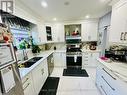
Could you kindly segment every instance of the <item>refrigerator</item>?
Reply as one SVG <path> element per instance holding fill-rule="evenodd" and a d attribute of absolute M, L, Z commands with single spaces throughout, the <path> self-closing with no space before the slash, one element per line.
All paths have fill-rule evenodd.
<path fill-rule="evenodd" d="M 14 52 L 13 45 L 10 43 L 0 43 L 0 95 L 24 95 L 22 86 L 22 82 L 20 76 L 18 67 L 16 59 L 15 50 Z"/>
<path fill-rule="evenodd" d="M 105 56 L 105 50 L 108 49 L 109 49 L 109 35 L 110 29 L 110 25 L 106 26 L 105 26 L 99 29 L 99 41 L 98 42 L 99 48 L 101 51 L 101 56 Z"/>

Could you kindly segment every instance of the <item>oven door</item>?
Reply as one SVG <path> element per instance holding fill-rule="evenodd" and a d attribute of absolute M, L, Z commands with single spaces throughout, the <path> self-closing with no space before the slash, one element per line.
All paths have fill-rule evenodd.
<path fill-rule="evenodd" d="M 82 56 L 80 55 L 67 55 L 66 58 L 67 67 L 75 67 L 76 66 L 81 67 L 82 65 Z"/>

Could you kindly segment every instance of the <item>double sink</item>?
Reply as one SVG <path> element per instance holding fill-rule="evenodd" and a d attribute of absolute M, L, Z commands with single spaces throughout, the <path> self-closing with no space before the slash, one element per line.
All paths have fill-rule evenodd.
<path fill-rule="evenodd" d="M 35 64 L 37 62 L 44 57 L 34 57 L 25 62 L 21 64 L 19 64 L 19 67 L 22 68 L 28 68 Z"/>

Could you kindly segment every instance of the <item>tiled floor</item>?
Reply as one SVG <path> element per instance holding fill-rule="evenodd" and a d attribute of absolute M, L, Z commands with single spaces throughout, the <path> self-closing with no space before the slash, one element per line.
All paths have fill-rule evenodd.
<path fill-rule="evenodd" d="M 57 91 L 57 95 L 101 95 L 97 88 L 95 84 L 96 69 L 94 68 L 86 68 L 86 70 L 89 75 L 89 77 L 72 77 L 62 76 L 63 72 L 63 68 L 55 68 L 51 76 L 52 77 L 60 77 L 60 79 Z"/>

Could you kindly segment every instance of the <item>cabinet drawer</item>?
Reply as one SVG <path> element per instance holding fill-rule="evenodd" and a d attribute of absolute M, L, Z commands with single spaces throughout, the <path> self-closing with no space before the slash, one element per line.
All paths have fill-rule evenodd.
<path fill-rule="evenodd" d="M 29 82 L 26 82 L 23 86 L 24 95 L 36 95 L 33 87 L 32 81 L 27 81 Z"/>
<path fill-rule="evenodd" d="M 26 82 L 23 84 L 23 90 L 25 90 L 30 87 L 30 86 L 32 83 L 30 80 Z"/>
<path fill-rule="evenodd" d="M 110 71 L 105 68 L 100 69 L 102 70 L 102 73 L 101 78 L 103 78 L 107 81 L 108 81 L 109 84 L 113 86 L 115 86 L 113 88 L 116 86 L 117 80 L 117 79 Z"/>
<path fill-rule="evenodd" d="M 27 84 L 25 83 L 31 80 L 30 77 L 31 79 L 31 74 L 29 74 L 23 78 L 22 81 L 22 85 Z"/>

